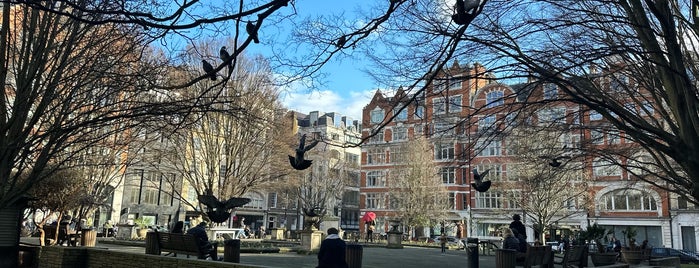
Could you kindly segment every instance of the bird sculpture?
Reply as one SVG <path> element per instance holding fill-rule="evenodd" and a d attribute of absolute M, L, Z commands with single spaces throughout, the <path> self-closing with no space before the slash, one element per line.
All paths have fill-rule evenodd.
<path fill-rule="evenodd" d="M 307 208 L 303 208 L 304 215 L 310 217 L 316 217 L 324 215 L 325 210 L 321 208 L 316 206 L 317 207 Z"/>
<path fill-rule="evenodd" d="M 254 43 L 259 43 L 258 35 L 257 32 L 256 25 L 254 24 L 250 21 L 248 21 L 246 25 L 246 31 L 251 38 L 252 38 Z"/>
<path fill-rule="evenodd" d="M 204 71 L 208 74 L 211 80 L 214 81 L 216 80 L 216 73 L 212 65 L 205 60 L 202 60 L 202 63 Z"/>
<path fill-rule="evenodd" d="M 344 35 L 342 35 L 338 40 L 336 44 L 336 47 L 339 48 L 343 48 L 346 42 L 346 36 Z"/>
<path fill-rule="evenodd" d="M 491 181 L 483 181 L 483 178 L 488 174 L 490 170 L 486 170 L 483 174 L 479 174 L 477 169 L 472 169 L 474 181 L 475 182 L 470 185 L 479 192 L 485 192 L 489 189 L 491 185 Z"/>
<path fill-rule="evenodd" d="M 564 156 L 566 155 L 562 156 L 539 156 L 540 159 L 543 159 L 548 160 L 548 164 L 552 167 L 556 168 L 561 166 L 563 164 L 560 160 L 566 159 L 570 159 L 570 156 Z"/>
<path fill-rule="evenodd" d="M 475 11 L 480 4 L 480 0 L 457 0 L 454 7 L 455 11 L 452 18 L 455 23 L 459 25 L 463 25 L 469 22 L 474 17 Z M 473 10 L 474 12 L 470 12 Z"/>
<path fill-rule="evenodd" d="M 218 223 L 222 223 L 229 219 L 230 215 L 231 214 L 229 210 L 239 207 L 243 206 L 252 200 L 248 198 L 244 198 L 234 197 L 229 199 L 225 202 L 221 202 L 213 195 L 208 194 L 206 195 L 199 195 L 197 200 L 208 207 L 207 215 L 211 221 Z"/>
<path fill-rule="evenodd" d="M 306 133 L 301 136 L 299 147 L 296 150 L 295 158 L 289 154 L 289 160 L 292 167 L 297 170 L 303 170 L 308 168 L 312 164 L 312 160 L 304 160 L 304 153 L 310 150 L 317 145 L 319 141 L 315 140 L 307 146 L 305 145 Z"/>
<path fill-rule="evenodd" d="M 232 63 L 230 54 L 227 51 L 226 46 L 222 46 L 220 50 L 220 56 L 221 60 L 225 63 L 228 62 L 228 67 L 229 73 L 231 72 L 232 68 Z"/>

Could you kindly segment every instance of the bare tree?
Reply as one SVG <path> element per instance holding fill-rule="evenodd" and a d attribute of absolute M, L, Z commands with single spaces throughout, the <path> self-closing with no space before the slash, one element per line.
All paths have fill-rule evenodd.
<path fill-rule="evenodd" d="M 349 183 L 350 178 L 347 173 L 354 168 L 352 163 L 344 160 L 344 155 L 331 143 L 320 143 L 311 150 L 305 153 L 307 159 L 314 161 L 309 169 L 289 174 L 289 183 L 292 187 L 294 195 L 298 197 L 300 201 L 301 208 L 305 210 L 306 218 L 304 228 L 320 228 L 320 225 L 328 214 L 328 210 L 332 210 L 334 206 L 338 206 Z"/>
<path fill-rule="evenodd" d="M 624 138 L 634 142 L 643 150 L 633 156 L 626 151 L 604 150 L 589 146 L 589 154 L 603 157 L 613 164 L 624 167 L 636 177 L 660 188 L 675 192 L 696 202 L 699 196 L 697 148 L 697 123 L 699 116 L 697 105 L 696 69 L 697 51 L 696 5 L 689 6 L 689 1 L 542 1 L 535 7 L 545 11 L 546 17 L 524 16 L 519 20 L 522 26 L 517 33 L 500 31 L 492 38 L 508 41 L 499 43 L 498 53 L 515 61 L 521 66 L 533 71 L 539 80 L 557 84 L 569 96 L 569 100 L 582 105 L 603 116 L 607 125 L 599 126 L 601 130 L 612 128 Z M 530 37 L 543 37 L 535 44 L 524 45 L 523 35 Z M 492 28 L 502 29 L 503 24 L 498 23 Z"/>
<path fill-rule="evenodd" d="M 396 159 L 400 166 L 391 172 L 388 183 L 389 189 L 389 205 L 396 210 L 397 216 L 405 226 L 409 227 L 411 231 L 418 227 L 440 223 L 446 218 L 446 214 L 449 208 L 446 188 L 438 175 L 436 165 L 431 161 L 425 161 L 434 158 L 432 147 L 427 138 L 420 136 L 413 140 L 402 144 L 400 160 Z M 413 231 L 413 235 L 419 235 Z"/>
<path fill-rule="evenodd" d="M 167 138 L 170 145 L 159 147 L 157 153 L 162 160 L 161 172 L 172 172 L 183 178 L 187 187 L 193 187 L 198 195 L 213 194 L 222 201 L 232 197 L 240 197 L 252 189 L 263 187 L 284 177 L 289 171 L 286 155 L 289 145 L 291 132 L 284 118 L 284 112 L 277 99 L 277 90 L 271 83 L 271 73 L 263 58 L 242 58 L 237 61 L 230 80 L 217 98 L 223 102 L 213 105 L 218 111 L 191 115 L 192 120 L 197 120 L 177 130 Z M 196 95 L 205 90 L 208 86 L 204 84 L 198 87 L 192 87 L 186 94 Z M 188 203 L 193 209 L 200 210 L 198 203 Z M 194 77 L 198 73 L 189 73 Z M 171 184 L 181 183 L 177 180 Z M 229 105 L 234 102 L 236 106 Z M 187 199 L 181 199 L 187 203 Z"/>
<path fill-rule="evenodd" d="M 507 191 L 505 196 L 524 212 L 532 221 L 528 222 L 539 235 L 538 239 L 544 242 L 545 232 L 555 223 L 576 216 L 584 216 L 590 199 L 588 195 L 589 191 L 588 184 L 590 180 L 580 159 L 573 160 L 566 152 L 566 144 L 562 142 L 564 134 L 556 131 L 546 131 L 522 126 L 509 135 L 508 149 L 514 157 L 513 162 L 508 169 L 508 177 L 515 179 L 511 182 L 501 182 L 505 188 L 514 190 Z"/>

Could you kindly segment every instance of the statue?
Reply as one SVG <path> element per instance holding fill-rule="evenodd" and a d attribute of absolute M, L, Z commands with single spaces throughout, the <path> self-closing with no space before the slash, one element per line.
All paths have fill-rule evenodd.
<path fill-rule="evenodd" d="M 312 160 L 304 160 L 304 153 L 310 150 L 317 145 L 319 141 L 315 140 L 307 146 L 305 146 L 306 133 L 301 136 L 299 147 L 296 150 L 295 157 L 289 155 L 289 160 L 292 167 L 297 170 L 303 170 L 308 168 L 312 164 Z"/>
<path fill-rule="evenodd" d="M 203 195 L 198 195 L 198 200 L 208 208 L 207 215 L 211 221 L 216 223 L 220 223 L 224 222 L 229 219 L 230 215 L 231 214 L 229 210 L 242 206 L 252 201 L 248 198 L 244 198 L 234 197 L 229 199 L 225 202 L 221 202 L 214 196 L 209 192 L 209 194 Z"/>
<path fill-rule="evenodd" d="M 317 230 L 320 226 L 319 227 L 320 222 L 320 218 L 326 213 L 325 209 L 315 206 L 316 207 L 308 208 L 303 208 L 302 210 L 305 216 L 306 229 L 311 230 Z"/>

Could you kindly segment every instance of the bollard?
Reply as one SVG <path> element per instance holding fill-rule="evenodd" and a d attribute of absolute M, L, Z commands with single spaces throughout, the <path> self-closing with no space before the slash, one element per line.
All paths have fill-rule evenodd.
<path fill-rule="evenodd" d="M 224 240 L 224 257 L 223 261 L 226 262 L 240 263 L 240 248 L 241 244 L 239 239 L 232 239 L 228 240 Z"/>
<path fill-rule="evenodd" d="M 161 253 L 160 247 L 157 234 L 156 232 L 148 232 L 146 233 L 145 244 L 145 252 L 146 254 L 155 255 L 160 255 Z"/>
<path fill-rule="evenodd" d="M 479 266 L 479 255 L 478 253 L 479 249 L 479 244 L 478 246 L 479 241 L 478 238 L 467 238 L 467 247 L 466 245 L 468 263 L 467 267 L 470 268 L 478 268 Z"/>
<path fill-rule="evenodd" d="M 348 268 L 361 268 L 362 264 L 362 261 L 363 249 L 362 245 L 356 244 L 348 244 L 346 247 L 346 256 L 345 256 L 347 264 L 348 264 Z"/>
<path fill-rule="evenodd" d="M 96 243 L 96 241 L 97 231 L 93 229 L 83 229 L 82 232 L 80 243 L 81 246 L 90 247 L 95 247 Z M 157 240 L 156 243 L 157 245 Z"/>

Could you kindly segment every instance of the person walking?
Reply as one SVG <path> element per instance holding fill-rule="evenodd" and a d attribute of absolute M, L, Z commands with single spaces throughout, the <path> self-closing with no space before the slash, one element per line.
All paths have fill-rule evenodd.
<path fill-rule="evenodd" d="M 339 234 L 339 230 L 335 228 L 329 228 L 327 231 L 328 236 L 322 241 L 318 254 L 318 264 L 317 268 L 349 268 L 345 258 L 346 247 L 346 243 L 340 238 Z"/>
<path fill-rule="evenodd" d="M 441 253 L 446 253 L 446 251 L 447 237 L 445 233 L 442 233 L 440 237 L 439 237 L 441 249 Z"/>
<path fill-rule="evenodd" d="M 367 242 L 372 242 L 373 244 L 373 237 L 374 229 L 375 229 L 374 225 L 370 224 L 368 227 L 367 234 Z"/>
<path fill-rule="evenodd" d="M 521 218 L 519 214 L 514 214 L 512 218 L 514 220 L 510 223 L 509 228 L 515 230 L 518 235 L 519 236 L 526 240 L 527 237 L 526 232 L 526 228 L 522 222 L 521 223 Z"/>

